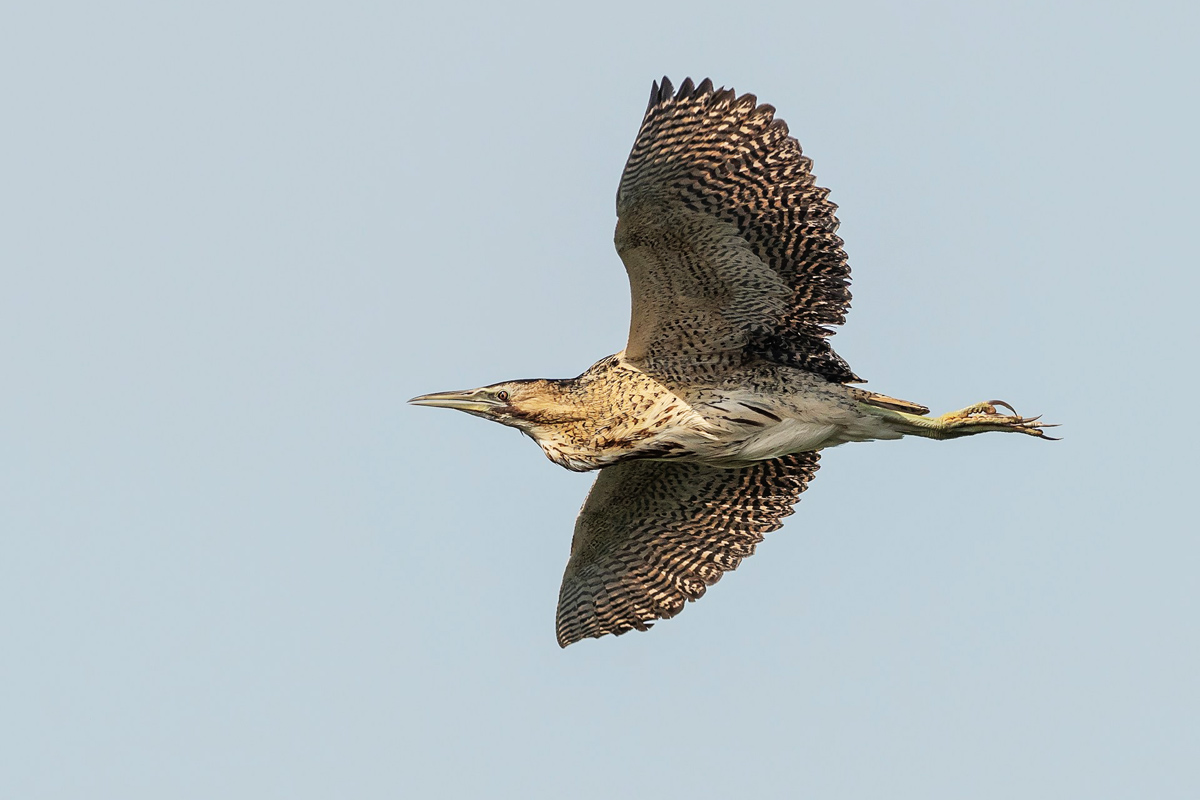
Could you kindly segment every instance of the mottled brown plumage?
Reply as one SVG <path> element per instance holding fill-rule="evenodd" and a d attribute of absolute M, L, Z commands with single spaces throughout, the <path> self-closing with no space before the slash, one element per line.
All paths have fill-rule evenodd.
<path fill-rule="evenodd" d="M 653 620 L 675 616 L 687 602 L 699 599 L 710 585 L 753 553 L 765 534 L 779 528 L 818 467 L 818 453 L 807 452 L 733 468 L 721 468 L 699 463 L 632 460 L 601 470 L 577 519 L 570 556 L 561 586 L 556 629 L 562 647 L 581 638 L 648 629 Z"/>
<path fill-rule="evenodd" d="M 559 600 L 557 630 L 559 644 L 649 627 L 654 620 L 673 616 L 752 552 L 765 533 L 778 528 L 817 469 L 818 450 L 847 442 L 916 435 L 942 439 L 1000 430 L 1044 437 L 1043 423 L 998 412 L 996 400 L 930 419 L 924 406 L 849 386 L 859 380 L 828 344 L 829 326 L 843 323 L 849 300 L 847 263 L 828 191 L 815 185 L 810 163 L 773 109 L 750 96 L 687 81 L 676 92 L 665 78 L 656 85 L 618 189 L 615 244 L 629 276 L 633 305 L 628 343 L 622 352 L 601 360 L 575 379 L 511 381 L 471 390 L 420 396 L 411 403 L 455 408 L 523 430 L 557 463 L 572 470 L 602 470 L 579 515 Z"/>
<path fill-rule="evenodd" d="M 650 102 L 618 188 L 616 245 L 629 273 L 634 306 L 627 356 L 653 367 L 683 360 L 722 355 L 732 361 L 763 358 L 816 373 L 839 383 L 859 380 L 828 344 L 829 325 L 843 324 L 850 299 L 848 265 L 828 189 L 816 186 L 810 162 L 771 105 L 758 104 L 755 95 L 715 89 L 707 78 L 697 87 L 688 78 L 675 93 L 666 77 L 652 88 Z"/>

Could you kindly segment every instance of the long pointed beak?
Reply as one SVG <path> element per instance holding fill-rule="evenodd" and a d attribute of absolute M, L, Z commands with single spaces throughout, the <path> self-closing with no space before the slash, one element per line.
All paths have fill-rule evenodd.
<path fill-rule="evenodd" d="M 504 404 L 488 396 L 479 394 L 479 388 L 474 390 L 433 393 L 412 398 L 408 402 L 415 405 L 449 408 L 472 413 L 486 413 L 500 407 Z"/>

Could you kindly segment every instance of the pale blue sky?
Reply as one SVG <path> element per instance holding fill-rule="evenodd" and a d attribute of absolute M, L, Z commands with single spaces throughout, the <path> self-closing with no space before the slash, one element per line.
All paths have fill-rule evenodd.
<path fill-rule="evenodd" d="M 0 21 L 0 90 L 5 110 L 0 165 L 0 643 L 0 796 L 8 798 L 898 798 L 1192 798 L 1200 795 L 1200 549 L 1196 519 L 1197 206 L 1196 15 L 1182 4 L 1000 3 L 544 4 L 258 3 L 46 3 L 9 8 Z M 628 285 L 611 244 L 614 190 L 654 78 L 710 77 L 777 106 L 833 193 L 854 271 L 854 310 L 834 344 L 873 388 L 945 411 L 994 396 L 1063 424 L 1061 444 L 1001 436 L 847 446 L 833 451 L 788 524 L 697 604 L 653 631 L 557 648 L 552 618 L 575 513 L 592 479 L 558 469 L 515 432 L 456 413 L 405 406 L 409 396 L 521 377 L 574 375 L 625 343 Z"/>

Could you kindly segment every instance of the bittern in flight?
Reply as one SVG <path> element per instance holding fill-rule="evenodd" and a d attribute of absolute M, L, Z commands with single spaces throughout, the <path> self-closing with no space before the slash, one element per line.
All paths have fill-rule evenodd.
<path fill-rule="evenodd" d="M 998 430 L 1047 438 L 1037 418 L 1020 417 L 1006 403 L 991 400 L 933 418 L 926 407 L 850 386 L 861 381 L 829 345 L 830 325 L 843 324 L 850 299 L 847 262 L 828 190 L 815 185 L 810 162 L 773 108 L 748 95 L 686 80 L 676 92 L 666 78 L 655 87 L 618 188 L 615 243 L 631 284 L 632 316 L 626 349 L 601 360 L 577 378 L 509 381 L 471 390 L 424 395 L 409 402 L 457 409 L 519 429 L 535 440 L 551 460 L 573 471 L 601 470 L 578 516 L 558 603 L 556 636 L 563 647 L 581 639 L 648 629 L 655 619 L 672 617 L 751 553 L 765 533 L 778 529 L 817 469 L 820 449 L 847 443 L 914 435 L 943 440 Z"/>

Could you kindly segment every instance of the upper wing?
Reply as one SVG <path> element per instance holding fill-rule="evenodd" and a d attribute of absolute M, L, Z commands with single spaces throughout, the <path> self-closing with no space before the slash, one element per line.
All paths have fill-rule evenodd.
<path fill-rule="evenodd" d="M 737 362 L 749 356 L 803 368 L 839 382 L 859 380 L 828 344 L 829 326 L 843 323 L 849 302 L 849 270 L 828 190 L 815 185 L 810 162 L 771 105 L 759 105 L 752 94 L 736 97 L 732 90 L 715 90 L 707 78 L 697 88 L 688 78 L 676 93 L 667 79 L 656 85 L 618 189 L 616 245 L 630 278 L 633 308 L 626 358 L 648 368 L 670 370 L 672 362 Z"/>
<path fill-rule="evenodd" d="M 730 469 L 685 462 L 633 460 L 602 469 L 579 514 L 561 590 L 557 615 L 557 642 L 564 647 L 583 638 L 648 629 L 654 620 L 677 615 L 686 601 L 699 599 L 710 585 L 752 553 L 764 534 L 779 528 L 818 467 L 818 453 L 808 452 Z"/>

